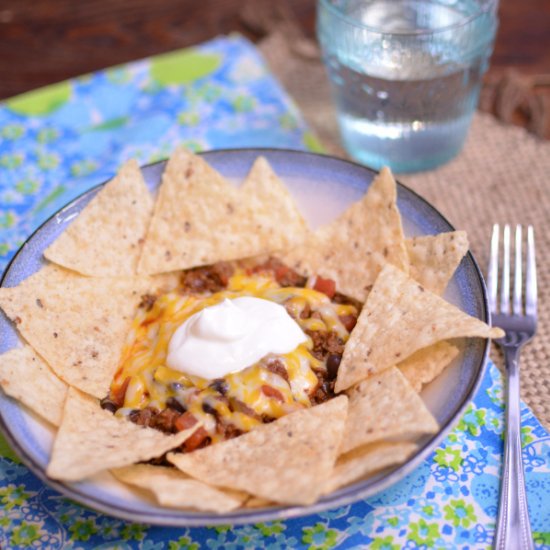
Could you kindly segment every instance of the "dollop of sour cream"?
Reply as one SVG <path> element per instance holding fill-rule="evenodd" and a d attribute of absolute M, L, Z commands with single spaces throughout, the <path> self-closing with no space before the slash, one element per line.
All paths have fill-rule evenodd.
<path fill-rule="evenodd" d="M 283 354 L 291 352 L 301 343 L 308 339 L 299 326 L 290 316 L 284 307 L 271 301 L 254 297 L 241 297 L 226 300 L 195 313 L 179 326 L 171 338 L 168 349 L 167 364 L 170 368 L 187 374 L 209 379 L 220 378 L 252 365 L 270 353 Z"/>

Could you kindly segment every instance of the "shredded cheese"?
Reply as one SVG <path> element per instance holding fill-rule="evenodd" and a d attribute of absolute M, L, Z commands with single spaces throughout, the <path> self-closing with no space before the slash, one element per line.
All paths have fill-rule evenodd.
<path fill-rule="evenodd" d="M 242 431 L 249 431 L 262 422 L 262 418 L 276 419 L 297 409 L 311 406 L 310 395 L 319 383 L 314 370 L 324 369 L 326 365 L 312 354 L 313 344 L 311 338 L 289 353 L 272 357 L 283 364 L 288 374 L 288 382 L 281 376 L 267 369 L 262 361 L 225 377 L 227 400 L 219 399 L 219 393 L 210 387 L 212 381 L 189 375 L 169 368 L 166 364 L 168 345 L 173 334 L 184 321 L 199 310 L 219 303 L 226 298 L 232 299 L 242 296 L 253 296 L 284 304 L 303 330 L 320 331 L 335 331 L 345 342 L 350 335 L 338 317 L 357 312 L 353 306 L 332 303 L 327 296 L 311 288 L 279 287 L 275 280 L 260 274 L 250 275 L 238 268 L 230 278 L 226 289 L 212 294 L 196 295 L 183 295 L 175 291 L 159 296 L 149 311 L 140 309 L 132 324 L 122 356 L 121 362 L 111 389 L 116 391 L 129 379 L 124 405 L 116 414 L 126 414 L 132 410 L 149 406 L 163 410 L 169 397 L 183 398 L 186 409 L 202 422 L 214 441 L 221 439 L 216 433 L 212 415 L 205 412 L 204 405 L 216 410 L 216 415 Z M 317 316 L 302 319 L 301 314 L 307 308 L 318 312 Z M 239 409 L 239 404 L 230 408 L 231 400 L 238 400 L 248 408 L 248 412 Z"/>

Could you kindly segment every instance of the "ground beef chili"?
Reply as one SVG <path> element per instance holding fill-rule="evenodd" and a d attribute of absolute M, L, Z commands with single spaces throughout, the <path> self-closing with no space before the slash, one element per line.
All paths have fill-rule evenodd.
<path fill-rule="evenodd" d="M 141 301 L 138 307 L 145 309 L 146 311 L 150 311 L 153 307 L 156 300 L 156 296 L 151 294 L 145 294 L 141 296 Z"/>
<path fill-rule="evenodd" d="M 314 277 L 309 280 L 274 257 L 256 265 L 244 264 L 248 275 L 265 274 L 273 278 L 281 288 L 293 287 L 300 288 L 307 286 L 325 294 L 335 304 L 350 305 L 355 314 L 338 315 L 338 319 L 349 333 L 355 325 L 362 305 L 358 302 L 336 291 L 336 286 L 333 280 Z M 318 383 L 309 394 L 310 401 L 314 406 L 334 397 L 334 385 L 344 350 L 345 342 L 336 331 L 303 329 L 314 344 L 309 353 L 324 364 L 324 368 L 313 368 Z M 215 403 L 221 403 L 231 411 L 243 414 L 259 422 L 266 423 L 276 420 L 269 415 L 259 414 L 251 407 L 233 395 L 229 395 L 229 387 L 226 379 L 220 378 L 211 381 L 208 387 L 210 398 L 202 403 L 202 411 L 215 422 L 215 432 L 225 440 L 239 436 L 244 432 L 218 414 Z M 170 435 L 193 426 L 198 420 L 178 397 L 169 397 L 163 410 L 151 406 L 130 410 L 127 416 L 134 423 L 156 429 Z M 180 277 L 180 286 L 176 291 L 181 294 L 216 293 L 227 288 L 229 280 L 236 270 L 235 265 L 227 262 L 221 262 L 213 265 L 194 268 L 183 272 Z M 101 406 L 114 413 L 124 405 L 126 393 L 130 379 L 128 377 L 117 389 L 101 401 Z M 183 453 L 208 446 L 211 442 L 211 435 L 201 425 L 181 447 Z M 259 365 L 279 377 L 290 386 L 290 377 L 284 362 L 275 355 L 263 358 Z M 313 310 L 307 302 L 297 309 L 291 304 L 284 304 L 288 312 L 297 322 L 304 321 L 322 320 L 322 313 Z M 282 403 L 284 399 L 280 391 L 266 383 L 260 387 L 261 394 Z M 142 297 L 140 307 L 149 312 L 154 307 L 158 296 L 147 294 Z M 157 464 L 166 464 L 162 457 L 151 462 Z"/>
<path fill-rule="evenodd" d="M 233 264 L 226 262 L 220 262 L 209 266 L 203 266 L 184 271 L 181 276 L 181 286 L 183 291 L 196 292 L 216 292 L 226 288 L 229 280 L 234 271 Z"/>
<path fill-rule="evenodd" d="M 311 337 L 313 344 L 313 355 L 319 359 L 324 361 L 326 366 L 326 370 L 315 370 L 319 382 L 317 387 L 312 396 L 312 401 L 316 404 L 321 403 L 335 396 L 334 387 L 336 377 L 343 353 L 345 345 L 343 341 L 335 332 L 317 331 L 305 331 Z"/>
<path fill-rule="evenodd" d="M 329 354 L 342 356 L 344 349 L 344 343 L 335 332 L 317 331 L 306 330 L 306 333 L 311 337 L 313 344 L 313 354 L 319 359 L 324 360 Z"/>
<path fill-rule="evenodd" d="M 255 273 L 270 272 L 281 287 L 293 287 L 304 288 L 307 282 L 307 278 L 301 275 L 276 258 L 271 257 L 266 261 L 249 269 L 250 273 Z"/>
<path fill-rule="evenodd" d="M 152 417 L 160 412 L 156 409 L 148 407 L 142 409 L 136 409 L 132 410 L 129 414 L 129 419 L 136 424 L 147 427 L 150 426 L 151 421 Z"/>
<path fill-rule="evenodd" d="M 217 428 L 218 433 L 222 434 L 225 440 L 231 439 L 243 434 L 243 432 L 233 425 L 221 422 L 217 424 Z"/>
<path fill-rule="evenodd" d="M 262 362 L 266 369 L 270 371 L 284 379 L 288 383 L 290 383 L 288 373 L 283 363 L 279 359 L 275 358 L 265 358 Z"/>

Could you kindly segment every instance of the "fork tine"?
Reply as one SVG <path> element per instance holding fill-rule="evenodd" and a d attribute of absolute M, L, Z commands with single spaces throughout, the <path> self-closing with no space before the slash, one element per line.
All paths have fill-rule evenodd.
<path fill-rule="evenodd" d="M 536 269 L 535 252 L 534 231 L 532 226 L 528 226 L 527 237 L 527 255 L 526 278 L 526 315 L 536 316 L 537 310 L 537 290 Z"/>
<path fill-rule="evenodd" d="M 490 258 L 488 272 L 488 292 L 489 308 L 492 313 L 496 313 L 497 309 L 496 305 L 497 303 L 498 277 L 498 261 L 499 239 L 499 225 L 495 224 L 492 231 L 491 244 Z"/>
<path fill-rule="evenodd" d="M 515 258 L 514 279 L 513 302 L 513 314 L 518 315 L 522 315 L 522 241 L 522 225 L 516 225 L 515 242 Z"/>
<path fill-rule="evenodd" d="M 500 312 L 506 314 L 510 313 L 510 227 L 507 223 L 504 227 L 503 238 L 503 256 L 502 271 L 501 294 Z"/>

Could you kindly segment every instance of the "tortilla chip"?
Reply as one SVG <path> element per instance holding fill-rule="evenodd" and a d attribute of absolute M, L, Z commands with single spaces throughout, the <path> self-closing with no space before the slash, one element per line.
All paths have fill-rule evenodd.
<path fill-rule="evenodd" d="M 245 491 L 256 496 L 277 502 L 291 504 L 309 504 L 315 502 L 322 492 L 323 486 L 333 467 L 342 436 L 347 410 L 347 397 L 341 396 L 320 405 L 289 414 L 271 423 L 263 425 L 239 437 L 187 454 L 168 454 L 168 460 L 189 475 L 201 481 L 222 487 Z"/>
<path fill-rule="evenodd" d="M 266 159 L 258 156 L 239 191 L 245 195 L 250 204 L 255 215 L 255 219 L 261 226 L 261 232 L 270 234 L 269 247 L 271 251 L 288 249 L 304 240 L 308 231 L 308 227 L 292 196 L 284 184 L 277 176 Z"/>
<path fill-rule="evenodd" d="M 276 504 L 269 500 L 257 497 L 251 496 L 243 503 L 243 507 L 248 508 L 262 508 L 276 506 Z"/>
<path fill-rule="evenodd" d="M 137 464 L 111 470 L 112 474 L 122 482 L 148 490 L 153 493 L 159 504 L 174 508 L 191 508 L 202 511 L 210 511 L 218 513 L 225 513 L 236 509 L 248 498 L 247 494 L 233 491 L 229 492 L 222 491 L 204 483 L 194 480 L 175 468 L 155 466 L 147 464 Z"/>
<path fill-rule="evenodd" d="M 83 274 L 91 276 L 130 276 L 135 274 L 153 208 L 153 202 L 136 161 L 132 160 L 123 165 L 118 174 L 106 184 L 56 241 L 45 250 L 44 255 L 51 261 Z"/>
<path fill-rule="evenodd" d="M 469 248 L 469 244 L 466 232 L 462 231 L 443 233 L 433 236 L 423 236 L 405 240 L 410 264 L 409 275 L 428 290 L 437 294 L 442 294 L 456 269 Z"/>
<path fill-rule="evenodd" d="M 498 328 L 492 328 L 485 323 L 466 314 L 440 297 L 428 291 L 400 270 L 391 265 L 387 264 L 379 275 L 346 345 L 334 388 L 337 393 L 346 389 L 370 375 L 381 371 L 405 359 L 416 351 L 442 340 L 464 337 L 498 338 L 504 333 Z"/>
<path fill-rule="evenodd" d="M 320 228 L 307 239 L 305 243 L 282 256 L 283 261 L 296 270 L 307 275 L 316 274 L 335 280 L 338 291 L 361 301 L 365 300 L 380 270 L 386 262 L 408 271 L 408 260 L 400 215 L 396 205 L 397 193 L 395 181 L 389 168 L 383 168 L 361 200 L 353 204 L 340 216 L 330 224 Z"/>
<path fill-rule="evenodd" d="M 323 494 L 330 493 L 341 487 L 349 484 L 392 465 L 404 462 L 418 447 L 413 443 L 405 442 L 378 442 L 358 448 L 343 456 L 339 457 L 332 473 L 326 483 Z"/>
<path fill-rule="evenodd" d="M 391 367 L 382 372 L 369 377 L 353 387 L 347 392 L 349 398 L 348 415 L 340 453 L 346 453 L 357 447 L 384 439 L 404 436 L 411 438 L 430 433 L 436 433 L 439 428 L 437 422 L 420 397 L 410 385 L 406 379 L 396 367 Z"/>
<path fill-rule="evenodd" d="M 179 287 L 181 280 L 181 272 L 169 272 L 164 274 L 154 275 L 148 278 L 151 282 L 151 286 L 149 292 L 161 295 L 175 291 Z"/>
<path fill-rule="evenodd" d="M 436 378 L 454 359 L 459 354 L 459 349 L 445 341 L 442 341 L 423 349 L 419 350 L 405 360 L 398 364 L 397 366 L 402 373 L 407 379 L 416 392 L 420 392 L 423 386 Z"/>
<path fill-rule="evenodd" d="M 191 428 L 173 435 L 167 435 L 155 429 L 139 426 L 124 418 L 119 418 L 101 408 L 97 399 L 91 397 L 73 388 L 69 388 L 63 412 L 63 418 L 55 439 L 51 456 L 46 473 L 51 478 L 69 481 L 78 481 L 104 470 L 125 466 L 158 457 L 182 444 L 201 424 L 197 423 Z"/>
<path fill-rule="evenodd" d="M 7 395 L 16 399 L 54 426 L 59 426 L 61 422 L 63 406 L 67 391 L 67 385 L 55 375 L 47 364 L 34 351 L 29 345 L 24 347 L 12 349 L 0 356 L 0 385 Z"/>
<path fill-rule="evenodd" d="M 294 242 L 296 225 L 301 226 L 303 221 L 294 205 L 282 221 L 271 219 L 273 204 L 279 213 L 290 200 L 288 193 L 275 199 L 278 193 L 275 188 L 268 190 L 269 182 L 257 183 L 255 174 L 264 169 L 255 169 L 252 180 L 244 191 L 233 186 L 201 158 L 191 154 L 182 149 L 177 149 L 167 163 L 138 272 L 148 274 L 159 273 L 252 256 L 276 250 L 285 243 Z M 288 227 L 284 224 L 290 219 L 292 223 Z M 264 226 L 268 218 L 270 222 Z"/>
<path fill-rule="evenodd" d="M 49 268 L 49 273 L 56 273 L 52 280 L 40 272 L 16 287 L 0 289 L 0 306 L 10 318 L 27 341 L 46 361 L 58 376 L 67 383 L 100 398 L 106 395 L 119 361 L 121 351 L 138 303 L 150 284 L 149 280 L 143 278 L 121 279 L 89 278 L 57 273 Z"/>
<path fill-rule="evenodd" d="M 31 278 L 37 283 L 39 281 L 46 281 L 49 283 L 64 283 L 71 280 L 79 279 L 83 279 L 82 275 L 74 271 L 48 261 L 44 261 L 43 267 L 22 282 L 24 282 Z"/>

